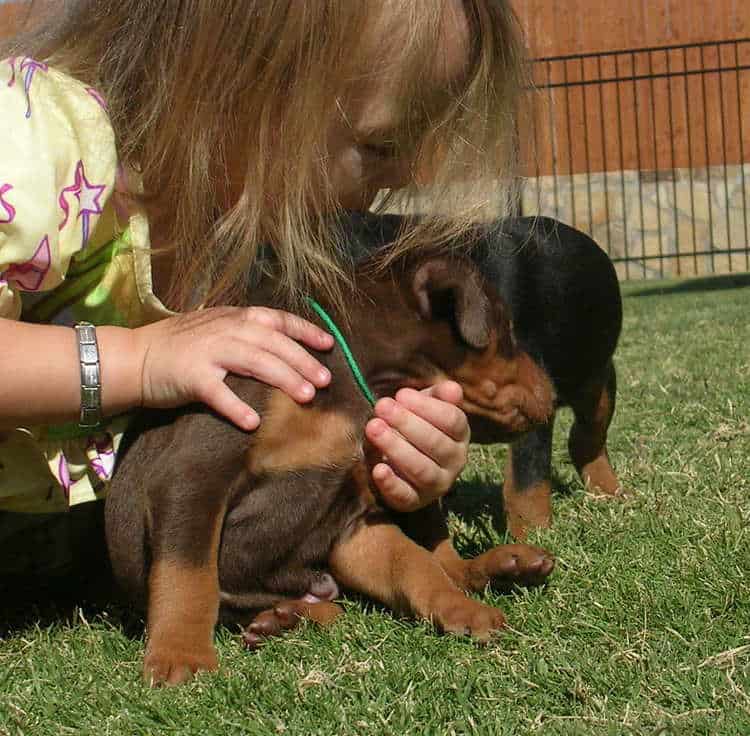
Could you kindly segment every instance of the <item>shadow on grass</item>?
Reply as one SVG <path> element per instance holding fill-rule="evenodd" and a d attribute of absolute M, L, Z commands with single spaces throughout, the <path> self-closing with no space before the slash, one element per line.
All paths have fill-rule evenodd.
<path fill-rule="evenodd" d="M 46 628 L 50 626 L 75 624 L 80 622 L 82 618 L 89 621 L 105 616 L 110 624 L 120 627 L 127 636 L 136 638 L 142 635 L 144 624 L 141 616 L 131 607 L 126 604 L 117 590 L 110 571 L 104 564 L 99 569 L 75 570 L 64 576 L 46 578 L 8 577 L 0 580 L 0 638 L 19 634 L 32 627 Z"/>
<path fill-rule="evenodd" d="M 495 483 L 484 479 L 473 479 L 469 480 L 461 480 L 456 483 L 453 490 L 444 500 L 444 507 L 461 520 L 472 523 L 482 516 L 490 516 L 498 531 L 504 530 L 502 490 L 502 479 Z"/>
<path fill-rule="evenodd" d="M 626 297 L 656 296 L 677 293 L 707 292 L 747 287 L 750 287 L 750 272 L 741 274 L 730 274 L 701 278 L 697 278 L 670 284 L 648 286 L 638 290 L 625 292 Z"/>
<path fill-rule="evenodd" d="M 457 482 L 452 493 L 445 498 L 444 507 L 462 523 L 470 525 L 466 533 L 460 530 L 454 534 L 454 544 L 462 557 L 473 557 L 490 549 L 498 544 L 498 536 L 501 541 L 511 542 L 514 540 L 508 536 L 502 494 L 503 479 L 499 478 L 497 482 L 478 478 L 469 480 L 461 480 Z M 576 490 L 575 482 L 567 482 L 553 469 L 551 480 L 553 500 L 555 496 L 569 496 Z"/>
<path fill-rule="evenodd" d="M 481 515 L 490 515 L 496 523 L 496 528 L 499 532 L 505 530 L 502 490 L 503 479 L 499 478 L 496 482 L 483 479 L 460 480 L 455 484 L 454 489 L 445 499 L 445 507 L 463 521 L 473 522 Z M 551 476 L 552 496 L 570 496 L 576 491 L 576 482 L 565 481 L 553 468 Z"/>
<path fill-rule="evenodd" d="M 82 616 L 89 620 L 105 614 L 110 622 L 121 625 L 125 631 L 143 629 L 133 608 L 122 603 L 122 597 L 117 590 L 109 564 L 104 534 L 104 504 L 92 503 L 73 507 L 68 514 L 41 515 L 34 521 L 29 514 L 0 514 L 0 528 L 6 553 L 13 562 L 13 552 L 18 556 L 17 565 L 5 568 L 9 570 L 29 571 L 0 575 L 0 638 L 30 628 L 72 623 Z"/>

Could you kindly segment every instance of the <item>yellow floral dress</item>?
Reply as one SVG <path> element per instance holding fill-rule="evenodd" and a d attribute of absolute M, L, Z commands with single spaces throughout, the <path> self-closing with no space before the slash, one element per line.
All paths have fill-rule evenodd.
<path fill-rule="evenodd" d="M 127 203 L 125 178 L 118 164 L 114 135 L 101 94 L 57 70 L 30 58 L 0 60 L 0 311 L 0 318 L 67 325 L 83 319 L 97 324 L 137 327 L 171 314 L 152 292 L 148 223 L 144 215 Z M 0 433 L 0 512 L 50 513 L 104 496 L 126 419 L 120 416 L 93 431 L 83 431 L 75 424 L 60 426 L 27 426 Z"/>

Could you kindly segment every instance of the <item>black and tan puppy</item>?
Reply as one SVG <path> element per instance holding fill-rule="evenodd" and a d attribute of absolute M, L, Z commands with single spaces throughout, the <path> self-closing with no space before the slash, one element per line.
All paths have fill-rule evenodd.
<path fill-rule="evenodd" d="M 465 596 L 465 592 L 482 590 L 488 583 L 539 582 L 550 573 L 554 562 L 544 551 L 524 545 L 502 545 L 472 560 L 461 560 L 452 545 L 438 506 L 405 517 L 408 537 L 372 492 L 363 429 L 372 409 L 357 386 L 339 348 L 318 356 L 331 370 L 334 381 L 308 405 L 300 406 L 283 394 L 251 379 L 229 378 L 230 387 L 264 417 L 259 430 L 248 435 L 198 405 L 181 411 L 144 413 L 125 439 L 106 507 L 107 538 L 115 575 L 132 598 L 147 606 L 148 642 L 143 675 L 153 683 L 179 683 L 199 670 L 218 666 L 212 638 L 219 613 L 247 624 L 254 612 L 265 609 L 245 631 L 248 645 L 293 623 L 300 614 L 321 621 L 336 615 L 338 608 L 328 600 L 340 585 L 365 594 L 401 612 L 431 620 L 443 631 L 468 634 L 483 641 L 504 624 L 501 611 Z M 393 395 L 400 386 L 425 387 L 444 377 L 462 384 L 472 411 L 512 435 L 548 421 L 553 409 L 553 391 L 545 374 L 516 344 L 505 307 L 468 257 L 436 255 L 396 264 L 376 278 L 362 265 L 345 320 L 335 314 L 371 388 L 379 396 Z"/>
<path fill-rule="evenodd" d="M 570 406 L 576 416 L 568 441 L 569 454 L 585 485 L 593 491 L 616 496 L 621 487 L 609 461 L 606 444 L 608 429 L 615 409 L 616 379 L 613 357 L 622 325 L 622 305 L 617 275 L 609 257 L 589 236 L 552 218 L 508 218 L 480 236 L 470 253 L 487 284 L 506 305 L 517 343 L 549 376 L 555 389 L 555 407 Z M 468 391 L 464 408 L 471 418 L 472 441 L 481 443 L 504 442 L 511 444 L 503 491 L 508 528 L 516 538 L 523 538 L 530 526 L 548 526 L 551 520 L 550 488 L 553 417 L 527 431 L 507 433 L 506 427 L 472 408 L 472 394 Z M 406 221 L 399 216 L 355 215 L 350 219 L 351 237 L 359 257 L 367 257 L 373 250 L 393 241 Z"/>

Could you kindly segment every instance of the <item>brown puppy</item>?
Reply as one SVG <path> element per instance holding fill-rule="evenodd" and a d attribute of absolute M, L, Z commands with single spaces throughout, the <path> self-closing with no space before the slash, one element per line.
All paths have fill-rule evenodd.
<path fill-rule="evenodd" d="M 363 430 L 371 409 L 356 384 L 339 348 L 319 356 L 333 372 L 332 385 L 304 407 L 253 379 L 229 378 L 230 386 L 263 416 L 259 430 L 248 435 L 197 405 L 177 412 L 145 412 L 126 438 L 106 506 L 107 540 L 116 577 L 133 599 L 147 605 L 148 640 L 143 674 L 151 683 L 182 683 L 198 670 L 217 668 L 212 632 L 219 615 L 247 623 L 254 611 L 266 609 L 245 632 L 249 647 L 293 623 L 301 615 L 323 621 L 336 616 L 338 608 L 328 601 L 338 590 L 327 569 L 339 584 L 377 599 L 396 610 L 433 621 L 440 629 L 485 640 L 504 623 L 500 611 L 466 597 L 465 591 L 481 591 L 488 583 L 537 582 L 549 575 L 554 563 L 544 551 L 524 545 L 502 545 L 472 560 L 462 560 L 454 550 L 438 504 L 418 514 L 401 515 L 411 539 L 379 503 L 370 486 Z M 469 259 L 440 255 L 398 264 L 376 279 L 364 265 L 358 271 L 358 289 L 342 326 L 371 388 L 379 396 L 392 395 L 403 386 L 421 388 L 450 377 L 464 386 L 467 411 L 482 416 L 515 434 L 549 420 L 555 402 L 550 381 L 532 360 L 516 347 L 506 311 Z"/>

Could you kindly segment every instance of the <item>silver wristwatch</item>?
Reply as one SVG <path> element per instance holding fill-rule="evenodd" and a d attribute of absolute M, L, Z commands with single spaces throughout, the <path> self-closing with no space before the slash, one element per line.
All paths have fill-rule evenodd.
<path fill-rule="evenodd" d="M 75 325 L 80 362 L 81 388 L 81 404 L 79 425 L 83 428 L 96 427 L 102 420 L 101 407 L 100 361 L 95 326 L 86 322 L 80 322 Z"/>

